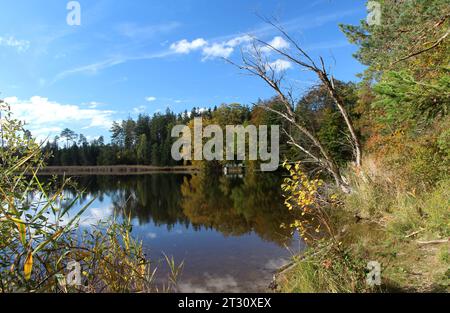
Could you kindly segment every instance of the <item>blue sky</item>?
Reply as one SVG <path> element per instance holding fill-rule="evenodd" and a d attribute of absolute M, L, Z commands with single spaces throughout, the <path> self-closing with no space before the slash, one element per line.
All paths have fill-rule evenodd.
<path fill-rule="evenodd" d="M 196 107 L 205 108 L 232 102 L 250 104 L 261 98 L 270 98 L 274 93 L 257 78 L 244 75 L 220 57 L 238 58 L 241 46 L 246 44 L 246 36 L 251 35 L 267 41 L 277 40 L 277 33 L 257 16 L 275 17 L 313 56 L 322 55 L 331 68 L 335 77 L 344 80 L 357 80 L 356 75 L 364 69 L 352 56 L 356 48 L 348 43 L 338 28 L 339 23 L 356 24 L 367 15 L 363 1 L 341 0 L 171 0 L 164 1 L 81 0 L 81 26 L 69 26 L 66 22 L 68 0 L 17 0 L 0 2 L 0 11 L 3 17 L 0 21 L 0 87 L 1 97 L 9 101 L 17 116 L 27 121 L 29 127 L 38 138 L 53 136 L 66 126 L 91 138 L 104 134 L 108 138 L 111 121 L 136 116 L 140 111 L 151 114 L 168 108 L 178 113 Z M 300 93 L 314 82 L 312 77 L 288 64 L 285 70 L 286 76 Z"/>

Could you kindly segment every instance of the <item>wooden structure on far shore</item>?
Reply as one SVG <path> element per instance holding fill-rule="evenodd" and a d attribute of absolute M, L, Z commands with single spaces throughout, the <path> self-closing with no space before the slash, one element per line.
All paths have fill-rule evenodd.
<path fill-rule="evenodd" d="M 244 173 L 244 169 L 243 164 L 226 164 L 223 168 L 223 174 L 227 176 L 234 175 L 243 175 Z"/>

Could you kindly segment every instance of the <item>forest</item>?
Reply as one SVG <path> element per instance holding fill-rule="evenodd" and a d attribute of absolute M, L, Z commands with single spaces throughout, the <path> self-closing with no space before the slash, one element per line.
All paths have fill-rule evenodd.
<path fill-rule="evenodd" d="M 195 117 L 201 117 L 206 125 L 215 124 L 225 127 L 227 125 L 282 125 L 287 123 L 277 115 L 267 110 L 263 107 L 278 108 L 283 105 L 276 96 L 265 101 L 261 100 L 250 107 L 236 103 L 220 105 L 208 110 L 201 110 L 194 107 L 191 111 L 180 114 L 176 114 L 168 110 L 163 114 L 157 113 L 152 116 L 141 114 L 134 120 L 130 118 L 114 123 L 110 131 L 111 141 L 106 144 L 104 138 L 100 137 L 89 142 L 83 134 L 77 134 L 69 129 L 65 129 L 51 141 L 47 141 L 43 148 L 43 152 L 49 155 L 48 166 L 84 166 L 107 165 L 140 165 L 169 166 L 183 164 L 173 160 L 170 149 L 177 138 L 171 137 L 171 130 L 176 125 L 190 125 Z M 341 164 L 351 159 L 351 149 L 346 142 L 340 139 L 342 132 L 346 132 L 340 115 L 324 87 L 319 85 L 309 89 L 296 106 L 296 114 L 304 115 L 305 122 L 309 122 L 320 140 L 324 142 L 330 152 Z M 354 109 L 357 98 L 355 84 L 351 83 L 336 82 L 345 98 L 346 105 L 355 116 Z M 281 160 L 298 158 L 298 154 L 287 142 L 287 137 L 283 134 L 280 142 Z"/>

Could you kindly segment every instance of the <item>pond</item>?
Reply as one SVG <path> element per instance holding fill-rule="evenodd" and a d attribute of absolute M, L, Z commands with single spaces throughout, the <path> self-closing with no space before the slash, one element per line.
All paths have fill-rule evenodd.
<path fill-rule="evenodd" d="M 133 224 L 133 236 L 143 241 L 145 251 L 150 260 L 159 264 L 158 277 L 165 277 L 167 269 L 163 260 L 165 255 L 173 256 L 178 263 L 184 261 L 184 268 L 178 283 L 179 292 L 257 292 L 266 290 L 276 270 L 289 262 L 290 257 L 304 248 L 303 242 L 279 225 L 292 223 L 292 216 L 284 206 L 280 189 L 281 176 L 270 173 L 249 173 L 242 177 L 217 175 L 213 173 L 201 172 L 193 175 L 171 174 L 161 174 L 126 176 L 85 176 L 73 178 L 79 188 L 87 190 L 84 196 L 77 205 L 78 209 L 95 197 L 95 200 L 84 214 L 80 222 L 80 227 L 87 227 L 114 214 L 119 217 L 131 215 Z M 67 189 L 67 193 L 75 195 L 74 190 Z"/>

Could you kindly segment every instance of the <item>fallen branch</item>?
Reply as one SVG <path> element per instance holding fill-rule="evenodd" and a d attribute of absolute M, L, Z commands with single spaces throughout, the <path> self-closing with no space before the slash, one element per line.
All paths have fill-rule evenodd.
<path fill-rule="evenodd" d="M 405 236 L 405 238 L 409 238 L 414 236 L 425 230 L 426 229 L 421 229 L 419 230 L 414 232 L 410 234 Z"/>
<path fill-rule="evenodd" d="M 422 245 L 435 244 L 447 243 L 450 242 L 450 238 L 446 238 L 448 239 L 435 240 L 427 241 L 417 241 L 417 243 Z"/>

